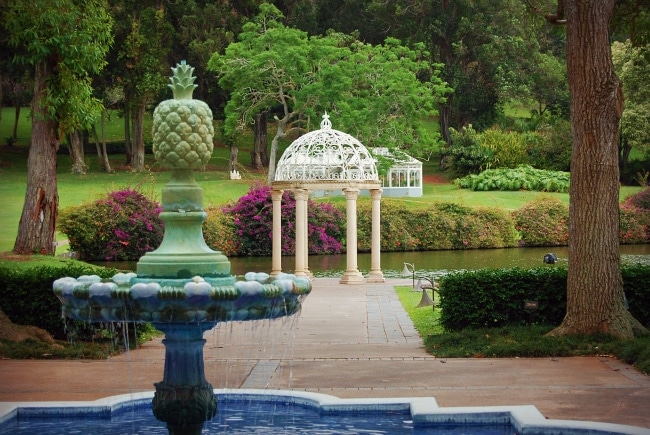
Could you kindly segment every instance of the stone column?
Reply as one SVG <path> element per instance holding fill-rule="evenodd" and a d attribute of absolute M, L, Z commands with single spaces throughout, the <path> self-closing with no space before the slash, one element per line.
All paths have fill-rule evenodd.
<path fill-rule="evenodd" d="M 309 269 L 309 241 L 308 237 L 309 233 L 308 228 L 308 218 L 309 192 L 307 189 L 306 192 L 307 196 L 304 220 L 305 229 L 304 248 L 304 256 L 305 254 L 304 267 L 305 273 L 308 277 L 313 278 L 313 275 Z"/>
<path fill-rule="evenodd" d="M 307 207 L 308 191 L 304 189 L 299 189 L 294 191 L 296 203 L 296 225 L 295 254 L 295 270 L 294 272 L 296 276 L 307 276 L 306 267 L 306 261 L 307 233 L 307 228 L 306 224 L 307 220 Z"/>
<path fill-rule="evenodd" d="M 385 282 L 380 263 L 381 247 L 381 237 L 380 226 L 381 222 L 380 203 L 382 189 L 371 189 L 372 206 L 371 255 L 371 269 L 368 278 L 368 282 L 372 282 L 376 283 L 381 282 Z"/>
<path fill-rule="evenodd" d="M 346 199 L 346 215 L 347 229 L 346 233 L 347 243 L 347 253 L 346 257 L 347 263 L 347 268 L 340 281 L 343 284 L 361 284 L 365 282 L 363 275 L 359 272 L 357 262 L 357 200 L 359 193 L 359 188 L 343 188 Z"/>
<path fill-rule="evenodd" d="M 282 250 L 281 246 L 282 242 L 281 225 L 281 203 L 283 192 L 282 190 L 272 190 L 272 220 L 273 218 L 272 227 L 272 261 L 271 276 L 274 276 L 282 272 Z"/>

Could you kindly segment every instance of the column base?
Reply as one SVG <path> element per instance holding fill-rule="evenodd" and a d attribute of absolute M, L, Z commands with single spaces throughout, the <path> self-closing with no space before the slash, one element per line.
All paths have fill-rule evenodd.
<path fill-rule="evenodd" d="M 339 282 L 341 284 L 364 284 L 366 281 L 362 274 L 358 271 L 346 271 L 342 277 Z"/>
<path fill-rule="evenodd" d="M 385 282 L 385 278 L 383 274 L 380 269 L 380 271 L 370 271 L 367 280 L 368 283 L 381 283 Z"/>

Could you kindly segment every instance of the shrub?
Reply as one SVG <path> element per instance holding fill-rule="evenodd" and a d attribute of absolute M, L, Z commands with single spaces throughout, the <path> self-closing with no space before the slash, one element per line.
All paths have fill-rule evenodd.
<path fill-rule="evenodd" d="M 560 119 L 554 119 L 551 124 L 545 124 L 538 129 L 538 133 L 543 139 L 537 142 L 529 142 L 527 146 L 527 152 L 530 164 L 534 167 L 557 171 L 569 171 L 570 167 L 572 146 L 572 139 L 571 122 Z"/>
<path fill-rule="evenodd" d="M 560 267 L 540 267 L 536 268 L 483 269 L 448 274 L 440 279 L 440 323 L 448 331 L 470 328 L 498 327 L 531 323 L 554 325 L 559 325 L 566 312 L 567 269 Z M 629 305 L 630 313 L 645 326 L 650 325 L 650 288 L 646 285 L 650 279 L 650 267 L 641 265 L 622 267 L 623 286 Z M 528 312 L 523 308 L 526 300 L 536 300 L 539 306 L 536 310 Z"/>
<path fill-rule="evenodd" d="M 240 249 L 239 255 L 264 256 L 271 255 L 272 247 L 272 207 L 271 188 L 266 185 L 255 185 L 250 188 L 248 194 L 243 196 L 235 203 L 224 207 L 223 212 L 232 218 Z M 344 235 L 343 216 L 338 208 L 328 203 L 316 203 L 308 200 L 308 245 L 310 254 L 328 254 L 341 252 L 342 246 L 340 240 Z M 295 254 L 295 200 L 290 192 L 284 192 L 282 199 L 282 214 L 281 218 L 282 228 L 282 253 L 288 255 Z"/>
<path fill-rule="evenodd" d="M 650 210 L 646 210 L 632 206 L 625 202 L 620 204 L 619 215 L 619 239 L 620 243 L 626 244 L 645 243 L 650 242 Z"/>
<path fill-rule="evenodd" d="M 534 139 L 535 133 L 525 134 L 497 129 L 492 128 L 482 132 L 479 136 L 480 145 L 486 148 L 492 150 L 494 153 L 493 161 L 490 166 L 494 168 L 513 168 L 528 163 L 528 157 L 526 151 L 528 142 L 537 143 Z"/>
<path fill-rule="evenodd" d="M 624 200 L 624 204 L 632 206 L 643 210 L 650 211 L 650 187 L 646 187 L 646 188 L 634 194 L 629 196 Z"/>
<path fill-rule="evenodd" d="M 510 247 L 516 246 L 518 236 L 514 226 L 514 222 L 508 213 L 495 208 L 473 208 L 451 203 L 435 203 L 427 210 L 415 210 L 409 209 L 399 202 L 384 200 L 382 204 L 381 233 L 381 250 L 386 251 L 403 251 L 490 248 Z M 362 202 L 359 207 L 358 232 L 358 250 L 363 253 L 371 250 L 371 204 Z"/>
<path fill-rule="evenodd" d="M 569 173 L 556 171 L 540 170 L 527 165 L 521 165 L 513 169 L 506 168 L 490 169 L 484 171 L 479 174 L 471 174 L 462 178 L 454 180 L 454 184 L 461 188 L 471 189 L 475 191 L 490 191 L 494 190 L 509 191 L 523 190 L 536 191 L 559 192 L 568 192 L 569 188 Z"/>
<path fill-rule="evenodd" d="M 212 249 L 217 250 L 228 256 L 236 256 L 241 255 L 242 248 L 238 234 L 233 221 L 232 217 L 224 212 L 221 206 L 212 206 L 205 209 L 207 217 L 203 224 L 203 234 L 206 244 Z"/>
<path fill-rule="evenodd" d="M 76 251 L 83 260 L 133 261 L 138 259 L 147 252 L 153 250 L 161 243 L 164 233 L 164 224 L 159 216 L 161 209 L 158 204 L 137 191 L 129 188 L 109 193 L 105 199 L 101 199 L 92 203 L 66 209 L 59 215 L 58 230 L 65 234 L 69 241 L 71 250 Z"/>
<path fill-rule="evenodd" d="M 16 324 L 37 326 L 46 330 L 57 339 L 71 338 L 75 336 L 82 339 L 91 339 L 96 326 L 87 323 L 66 318 L 62 319 L 61 312 L 61 303 L 55 295 L 52 288 L 54 280 L 68 276 L 74 277 L 93 274 L 105 278 L 113 276 L 118 270 L 93 266 L 76 261 L 68 261 L 59 266 L 39 266 L 16 270 L 0 267 L 0 306 L 7 316 Z"/>
<path fill-rule="evenodd" d="M 436 203 L 433 207 L 455 224 L 445 229 L 452 249 L 500 248 L 516 246 L 518 237 L 514 226 L 514 222 L 508 213 L 496 208 L 474 208 L 452 203 Z"/>
<path fill-rule="evenodd" d="M 471 125 L 459 131 L 450 128 L 451 142 L 451 146 L 442 151 L 447 168 L 458 176 L 464 176 L 470 174 L 478 174 L 483 170 L 488 168 L 494 159 L 494 152 L 491 150 L 482 146 L 479 141 L 477 133 Z"/>
<path fill-rule="evenodd" d="M 516 224 L 516 228 L 521 234 L 520 244 L 523 246 L 559 246 L 566 245 L 568 240 L 568 232 L 569 208 L 558 199 L 546 196 L 540 196 L 512 213 L 514 219 Z"/>

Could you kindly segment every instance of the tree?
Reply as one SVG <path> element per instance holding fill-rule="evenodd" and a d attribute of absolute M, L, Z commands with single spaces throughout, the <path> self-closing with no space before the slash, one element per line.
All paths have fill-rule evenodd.
<path fill-rule="evenodd" d="M 41 253 L 52 255 L 58 206 L 56 153 L 62 136 L 79 128 L 89 128 L 101 111 L 100 103 L 91 97 L 90 74 L 98 72 L 104 65 L 104 57 L 112 41 L 111 30 L 112 21 L 106 10 L 106 3 L 102 0 L 17 0 L 10 3 L 3 20 L 11 44 L 18 49 L 13 60 L 34 68 L 34 93 L 31 105 L 32 115 L 32 138 L 28 159 L 28 176 L 25 200 L 14 247 L 15 252 L 21 254 Z"/>
<path fill-rule="evenodd" d="M 646 44 L 637 47 L 633 46 L 629 39 L 624 42 L 613 42 L 612 47 L 612 54 L 614 66 L 623 86 L 623 90 L 625 97 L 625 108 L 622 115 L 620 129 L 621 144 L 619 142 L 620 160 L 622 167 L 626 166 L 632 147 L 646 154 L 650 154 L 650 88 L 648 84 L 650 80 L 650 47 Z"/>
<path fill-rule="evenodd" d="M 438 138 L 430 136 L 420 125 L 421 118 L 435 114 L 435 106 L 449 89 L 439 78 L 437 70 L 427 60 L 421 44 L 414 50 L 404 47 L 397 39 L 388 38 L 383 46 L 366 45 L 353 37 L 333 32 L 327 35 L 308 37 L 305 32 L 284 26 L 280 21 L 284 18 L 276 7 L 262 3 L 259 16 L 245 26 L 237 42 L 229 45 L 224 54 L 214 53 L 207 67 L 220 75 L 219 85 L 232 92 L 226 107 L 225 131 L 228 136 L 250 125 L 256 114 L 269 111 L 276 121 L 276 134 L 272 140 L 269 158 L 269 182 L 273 180 L 276 156 L 280 139 L 292 133 L 308 130 L 325 110 L 335 114 L 336 127 L 351 134 L 367 145 L 409 148 L 418 153 L 424 153 L 437 143 Z"/>
<path fill-rule="evenodd" d="M 117 23 L 115 53 L 110 54 L 117 64 L 115 68 L 116 80 L 123 88 L 125 117 L 125 131 L 126 141 L 132 146 L 126 150 L 128 163 L 134 171 L 142 171 L 144 167 L 145 146 L 144 139 L 144 116 L 147 109 L 157 96 L 165 92 L 168 79 L 170 63 L 167 58 L 173 39 L 174 29 L 169 20 L 161 1 L 112 0 L 112 13 Z"/>
<path fill-rule="evenodd" d="M 621 85 L 614 71 L 610 47 L 609 28 L 616 0 L 558 0 L 557 13 L 547 16 L 548 22 L 566 24 L 567 28 L 566 46 L 573 142 L 570 182 L 569 262 L 567 286 L 567 313 L 561 324 L 549 334 L 556 335 L 595 333 L 606 333 L 622 338 L 632 338 L 634 334 L 648 331 L 625 310 L 620 267 L 618 198 L 619 189 L 618 147 L 617 142 L 619 121 L 623 110 L 623 95 Z"/>

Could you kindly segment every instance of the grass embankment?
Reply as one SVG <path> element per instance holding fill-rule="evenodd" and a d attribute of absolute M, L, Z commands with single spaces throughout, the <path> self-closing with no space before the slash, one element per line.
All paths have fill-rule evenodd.
<path fill-rule="evenodd" d="M 512 326 L 499 328 L 469 329 L 454 332 L 444 331 L 439 322 L 440 312 L 436 305 L 418 308 L 422 295 L 420 291 L 413 291 L 412 287 L 400 287 L 395 288 L 402 303 L 424 341 L 428 353 L 441 358 L 488 358 L 593 356 L 600 355 L 613 356 L 627 363 L 632 364 L 643 373 L 650 374 L 650 336 L 640 337 L 633 340 L 621 341 L 609 335 L 599 334 L 562 336 L 558 337 L 546 335 L 554 326 L 533 324 L 522 326 Z M 438 293 L 433 294 L 434 304 L 438 299 Z"/>

